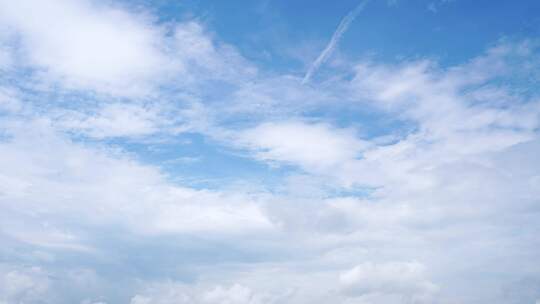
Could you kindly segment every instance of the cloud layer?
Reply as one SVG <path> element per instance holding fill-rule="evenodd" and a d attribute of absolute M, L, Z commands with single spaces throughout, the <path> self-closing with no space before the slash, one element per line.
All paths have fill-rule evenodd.
<path fill-rule="evenodd" d="M 0 303 L 263 304 L 296 303 L 534 303 L 540 296 L 539 238 L 540 192 L 540 97 L 536 89 L 540 64 L 538 42 L 532 39 L 500 40 L 462 63 L 446 64 L 428 57 L 393 61 L 360 57 L 330 71 L 335 75 L 306 87 L 300 74 L 273 70 L 243 55 L 241 45 L 224 42 L 208 23 L 191 17 L 167 21 L 146 6 L 130 6 L 122 1 L 0 1 L 0 257 Z M 364 2 L 340 26 L 337 40 L 362 7 Z M 311 73 L 325 60 L 324 54 Z"/>

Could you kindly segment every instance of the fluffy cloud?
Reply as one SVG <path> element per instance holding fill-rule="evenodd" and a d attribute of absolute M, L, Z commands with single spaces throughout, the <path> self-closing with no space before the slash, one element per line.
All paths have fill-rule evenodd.
<path fill-rule="evenodd" d="M 23 203 L 27 214 L 37 213 L 46 216 L 76 216 L 84 213 L 87 220 L 96 223 L 123 223 L 135 231 L 152 233 L 167 232 L 210 231 L 225 233 L 272 229 L 272 223 L 266 218 L 258 204 L 248 196 L 215 192 L 176 186 L 167 182 L 165 177 L 156 168 L 138 164 L 124 156 L 111 154 L 97 148 L 84 147 L 73 143 L 55 132 L 48 121 L 27 121 L 25 127 L 15 125 L 8 128 L 13 139 L 0 144 L 3 171 L 0 177 L 3 181 L 1 202 L 4 207 L 22 211 L 16 207 Z M 42 130 L 36 134 L 37 129 Z"/>
<path fill-rule="evenodd" d="M 177 83 L 193 83 L 193 81 L 208 78 L 238 77 L 245 74 L 253 74 L 256 70 L 242 59 L 235 49 L 226 45 L 218 46 L 211 40 L 200 25 L 194 22 L 178 23 L 172 28 L 157 24 L 150 15 L 128 11 L 120 6 L 98 1 L 94 2 L 83 0 L 72 1 L 56 0 L 46 4 L 29 0 L 14 2 L 4 1 L 0 2 L 0 33 L 9 28 L 20 37 L 19 52 L 21 67 L 31 68 L 43 83 L 60 84 L 69 89 L 88 90 L 120 96 L 139 97 L 155 93 L 154 89 L 161 84 L 169 83 L 171 78 L 175 78 Z M 0 50 L 0 64 L 6 65 L 10 62 L 9 53 Z"/>
<path fill-rule="evenodd" d="M 343 292 L 352 296 L 360 296 L 374 294 L 379 294 L 400 295 L 405 299 L 407 303 L 418 303 L 420 299 L 425 298 L 436 292 L 438 287 L 426 278 L 426 273 L 425 266 L 417 262 L 392 262 L 382 264 L 364 263 L 344 272 L 340 276 L 340 282 Z"/>
<path fill-rule="evenodd" d="M 260 296 L 255 294 L 251 289 L 242 285 L 236 284 L 229 287 L 217 286 L 213 288 L 195 290 L 195 288 L 191 288 L 183 284 L 167 283 L 161 283 L 148 288 L 145 295 L 136 295 L 131 299 L 130 304 L 178 304 L 185 303 L 208 304 L 254 304 L 271 303 Z"/>
<path fill-rule="evenodd" d="M 0 272 L 0 303 L 20 303 L 38 301 L 45 295 L 49 288 L 50 281 L 46 274 L 43 270 L 38 267 L 31 267 L 15 269 L 12 267 L 6 267 L 5 265 L 1 265 Z"/>
<path fill-rule="evenodd" d="M 239 136 L 239 142 L 254 150 L 257 158 L 268 161 L 279 161 L 299 165 L 308 170 L 327 170 L 335 166 L 340 163 L 353 160 L 358 157 L 361 151 L 366 148 L 367 144 L 355 137 L 354 133 L 350 130 L 343 130 L 337 129 L 325 124 L 314 124 L 291 121 L 280 123 L 266 123 L 259 125 L 252 129 L 247 130 Z"/>
<path fill-rule="evenodd" d="M 364 60 L 347 64 L 346 74 L 304 87 L 296 75 L 261 73 L 232 46 L 221 42 L 198 21 L 163 23 L 149 13 L 129 11 L 122 3 L 56 0 L 46 4 L 28 0 L 14 2 L 0 1 L 0 71 L 0 130 L 0 254 L 5 267 L 0 268 L 0 302 L 173 304 L 178 303 L 223 304 L 312 303 L 480 303 L 533 301 L 538 298 L 538 199 L 540 192 L 539 136 L 540 104 L 536 91 L 522 94 L 520 74 L 537 70 L 539 59 L 533 42 L 501 43 L 476 58 L 459 65 L 445 67 L 432 60 L 415 60 L 394 64 Z M 236 184 L 212 174 L 240 168 L 250 173 Z M 186 181 L 202 175 L 214 180 L 214 186 L 189 185 Z M 180 166 L 158 156 L 164 156 L 199 161 Z M 168 140 L 194 141 L 189 147 L 176 145 Z M 167 152 L 149 154 L 150 148 Z"/>
<path fill-rule="evenodd" d="M 29 62 L 53 77 L 76 87 L 80 86 L 103 89 L 125 89 L 141 80 L 155 76 L 167 62 L 160 50 L 160 33 L 147 22 L 142 22 L 123 10 L 105 7 L 85 1 L 65 1 L 59 0 L 46 4 L 34 1 L 2 2 L 1 7 L 3 24 L 13 28 L 21 34 L 22 43 Z"/>
<path fill-rule="evenodd" d="M 233 132 L 229 137 L 236 145 L 250 150 L 255 159 L 273 164 L 291 164 L 318 178 L 326 179 L 325 183 L 348 187 L 357 187 L 401 192 L 427 189 L 434 186 L 437 180 L 435 169 L 453 164 L 469 163 L 485 167 L 485 159 L 516 145 L 534 141 L 537 137 L 536 130 L 540 123 L 540 104 L 537 99 L 518 96 L 506 88 L 495 85 L 501 78 L 513 77 L 515 61 L 525 66 L 535 63 L 527 63 L 532 46 L 524 43 L 517 45 L 500 45 L 488 50 L 485 54 L 462 65 L 442 69 L 435 62 L 422 60 L 393 65 L 362 63 L 355 67 L 356 75 L 350 83 L 338 85 L 340 89 L 348 90 L 350 102 L 365 106 L 374 107 L 374 111 L 389 113 L 397 123 L 404 127 L 396 134 L 389 133 L 379 137 L 360 136 L 353 130 L 362 128 L 361 124 L 355 128 L 339 128 L 323 122 L 307 122 L 296 119 L 273 119 L 271 115 L 265 121 L 253 127 Z M 306 89 L 305 98 L 311 94 L 310 89 Z"/>
<path fill-rule="evenodd" d="M 435 180 L 428 174 L 432 169 L 445 164 L 462 161 L 477 162 L 482 154 L 498 152 L 517 144 L 532 141 L 536 136 L 535 131 L 539 124 L 540 104 L 537 100 L 523 99 L 502 88 L 496 86 L 491 83 L 509 73 L 510 63 L 516 60 L 527 61 L 526 56 L 531 52 L 526 45 L 503 45 L 492 48 L 485 54 L 463 65 L 447 69 L 439 69 L 435 63 L 427 61 L 411 62 L 396 66 L 361 64 L 356 67 L 356 76 L 348 85 L 358 98 L 392 114 L 405 123 L 412 125 L 414 131 L 397 137 L 390 143 L 379 143 L 379 138 L 360 140 L 351 132 L 322 124 L 305 124 L 293 122 L 268 122 L 240 134 L 240 139 L 257 152 L 255 156 L 262 160 L 297 164 L 308 172 L 329 177 L 346 185 L 354 184 L 375 187 L 394 185 L 420 188 L 429 186 Z"/>
<path fill-rule="evenodd" d="M 211 290 L 205 293 L 202 297 L 203 303 L 214 303 L 247 304 L 253 304 L 264 303 L 261 299 L 255 295 L 253 293 L 249 288 L 236 284 L 229 288 L 225 288 L 221 286 L 218 286 Z"/>

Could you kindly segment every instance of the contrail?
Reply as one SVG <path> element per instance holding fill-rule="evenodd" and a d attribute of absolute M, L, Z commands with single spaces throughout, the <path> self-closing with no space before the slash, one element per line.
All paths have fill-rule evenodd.
<path fill-rule="evenodd" d="M 319 68 L 328 58 L 334 50 L 342 36 L 347 30 L 358 14 L 363 10 L 366 5 L 370 0 L 364 0 L 353 10 L 346 15 L 342 20 L 338 26 L 336 30 L 332 36 L 330 41 L 326 47 L 317 58 L 311 65 L 305 75 L 302 81 L 302 85 L 306 83 L 310 80 L 312 76 Z"/>

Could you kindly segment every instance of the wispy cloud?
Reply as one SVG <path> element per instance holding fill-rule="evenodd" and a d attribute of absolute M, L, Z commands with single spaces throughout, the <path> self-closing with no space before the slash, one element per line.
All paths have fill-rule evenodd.
<path fill-rule="evenodd" d="M 357 16 L 364 8 L 369 2 L 371 0 L 364 0 L 353 10 L 346 15 L 339 24 L 330 41 L 325 48 L 317 58 L 311 65 L 305 75 L 302 81 L 303 84 L 307 83 L 313 75 L 320 67 L 327 60 L 334 50 L 341 39 L 343 35 L 348 29 L 350 25 L 354 20 Z"/>
<path fill-rule="evenodd" d="M 272 30 L 257 43 L 252 36 L 261 34 L 260 28 L 230 27 L 225 42 L 219 36 L 220 31 L 190 15 L 189 5 L 180 7 L 180 15 L 170 14 L 169 2 L 131 6 L 125 1 L 56 0 L 46 4 L 37 0 L 0 1 L 0 303 L 85 304 L 125 303 L 134 304 L 234 304 L 419 303 L 535 303 L 539 298 L 540 267 L 538 263 L 540 219 L 540 93 L 535 85 L 540 78 L 540 46 L 536 37 L 522 41 L 511 35 L 476 56 L 450 51 L 438 53 L 441 41 L 459 35 L 464 28 L 452 28 L 454 19 L 426 18 L 426 27 L 444 26 L 435 42 L 422 28 L 414 32 L 415 40 L 379 54 L 374 36 L 360 43 L 373 46 L 375 55 L 366 60 L 344 61 L 326 76 L 332 80 L 323 85 L 302 85 L 289 61 L 253 61 L 241 54 L 251 54 L 277 33 Z M 336 34 L 305 76 L 308 83 L 329 59 L 345 32 L 369 1 L 355 0 L 347 13 L 336 17 Z M 364 12 L 396 17 L 377 34 L 392 38 L 400 20 L 425 17 L 429 1 L 442 13 L 448 0 L 429 0 L 411 9 Z M 284 22 L 283 5 L 271 6 L 277 15 L 264 20 L 286 31 L 299 23 Z M 483 39 L 470 39 L 467 48 L 483 48 Z M 330 4 L 320 1 L 315 8 L 323 12 Z M 374 2 L 382 8 L 392 0 Z M 491 10 L 499 20 L 501 8 Z"/>

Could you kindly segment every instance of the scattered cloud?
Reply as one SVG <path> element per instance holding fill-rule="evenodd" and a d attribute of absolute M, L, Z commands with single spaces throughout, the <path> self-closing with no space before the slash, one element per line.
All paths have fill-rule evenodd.
<path fill-rule="evenodd" d="M 267 161 L 279 161 L 298 165 L 309 170 L 327 169 L 345 161 L 352 160 L 360 156 L 360 152 L 367 147 L 367 143 L 356 138 L 353 130 L 338 129 L 324 123 L 306 123 L 294 121 L 264 123 L 253 128 L 245 131 L 239 136 L 238 142 L 254 150 L 255 156 L 259 159 Z"/>
<path fill-rule="evenodd" d="M 491 303 L 506 299 L 519 303 L 538 299 L 538 204 L 540 193 L 540 136 L 540 99 L 535 84 L 540 61 L 537 42 L 501 40 L 476 57 L 452 65 L 420 56 L 406 60 L 349 59 L 341 72 L 313 86 L 304 86 L 329 57 L 352 22 L 368 2 L 364 1 L 342 20 L 330 42 L 302 79 L 292 73 L 270 71 L 242 56 L 237 41 L 225 43 L 209 25 L 192 18 L 164 21 L 143 7 L 135 9 L 122 2 L 57 0 L 47 4 L 23 0 L 15 2 L 0 1 L 0 250 L 0 303 L 120 303 L 143 304 L 193 303 L 207 304 L 350 303 Z M 190 185 L 184 181 L 202 176 L 218 180 L 211 186 Z"/>
<path fill-rule="evenodd" d="M 209 38 L 200 25 L 194 22 L 180 23 L 171 28 L 157 24 L 150 15 L 139 14 L 125 10 L 120 6 L 113 6 L 98 2 L 90 2 L 85 0 L 71 1 L 58 0 L 46 5 L 32 0 L 15 2 L 4 2 L 0 4 L 2 20 L 0 26 L 13 29 L 20 37 L 20 53 L 22 66 L 35 70 L 35 76 L 43 83 L 56 87 L 58 83 L 67 89 L 92 90 L 96 92 L 134 98 L 151 94 L 156 94 L 156 90 L 161 84 L 170 82 L 173 77 L 177 82 L 192 83 L 194 77 L 198 78 L 203 76 L 207 78 L 237 77 L 243 73 L 254 73 L 255 69 L 246 64 L 232 47 L 224 45 L 219 47 Z M 245 69 L 240 68 L 244 63 Z"/>
<path fill-rule="evenodd" d="M 247 196 L 192 189 L 173 185 L 154 167 L 140 165 L 122 154 L 118 155 L 97 148 L 85 147 L 75 143 L 56 133 L 48 122 L 28 121 L 24 127 L 16 126 L 9 130 L 16 139 L 0 144 L 3 167 L 2 179 L 7 181 L 1 200 L 4 207 L 17 210 L 16 205 L 25 204 L 26 215 L 39 214 L 45 216 L 76 217 L 84 215 L 87 221 L 95 225 L 121 223 L 131 230 L 143 233 L 156 233 L 202 231 L 221 233 L 252 231 L 272 229 L 273 225 L 264 215 L 259 206 Z M 52 240 L 45 238 L 42 243 L 52 245 Z M 54 195 L 44 195 L 54 189 Z M 41 130 L 40 134 L 35 134 L 33 130 Z M 22 239 L 28 242 L 28 236 Z"/>
<path fill-rule="evenodd" d="M 276 303 L 267 295 L 263 296 L 257 294 L 249 288 L 240 284 L 236 284 L 226 287 L 220 285 L 206 288 L 201 288 L 194 290 L 184 284 L 168 282 L 153 285 L 146 290 L 145 295 L 136 295 L 131 299 L 130 304 L 152 304 L 185 303 L 208 304 L 234 303 L 235 304 L 255 304 Z"/>
<path fill-rule="evenodd" d="M 434 300 L 429 298 L 438 291 L 438 287 L 426 278 L 426 273 L 425 266 L 416 262 L 390 262 L 382 264 L 364 263 L 344 272 L 340 276 L 340 283 L 345 294 L 352 296 L 370 296 L 377 295 L 378 297 L 385 296 L 399 296 L 398 299 L 405 299 L 405 303 L 428 303 Z"/>
<path fill-rule="evenodd" d="M 427 9 L 433 13 L 438 13 L 441 6 L 443 6 L 454 1 L 455 0 L 440 0 L 438 1 L 430 2 L 427 7 Z"/>
<path fill-rule="evenodd" d="M 41 297 L 45 295 L 49 287 L 49 279 L 40 267 L 29 267 L 18 269 L 14 269 L 3 265 L 0 269 L 0 303 L 13 303 L 22 302 L 39 301 Z"/>

